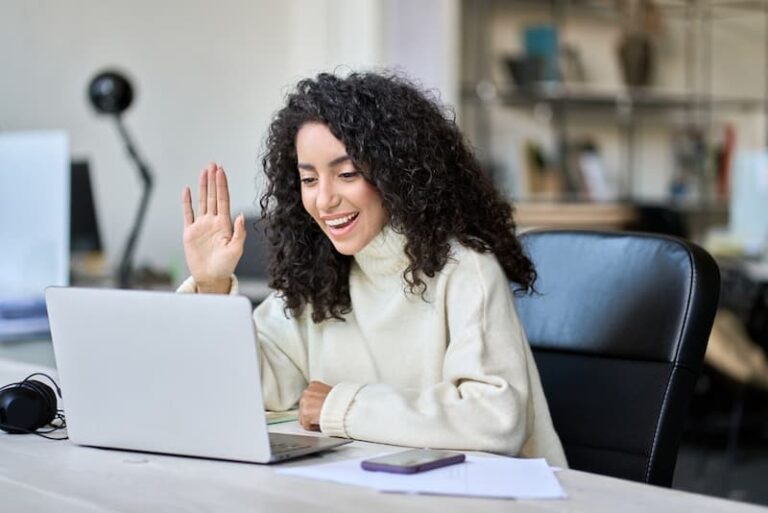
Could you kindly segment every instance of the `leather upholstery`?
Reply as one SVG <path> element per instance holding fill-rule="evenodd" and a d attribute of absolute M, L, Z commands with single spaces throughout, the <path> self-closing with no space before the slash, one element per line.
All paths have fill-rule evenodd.
<path fill-rule="evenodd" d="M 536 294 L 517 297 L 518 310 L 534 353 L 555 426 L 572 468 L 670 487 L 691 393 L 701 367 L 719 297 L 719 269 L 709 254 L 694 244 L 680 239 L 647 234 L 577 231 L 540 231 L 524 233 L 520 238 L 537 271 Z"/>

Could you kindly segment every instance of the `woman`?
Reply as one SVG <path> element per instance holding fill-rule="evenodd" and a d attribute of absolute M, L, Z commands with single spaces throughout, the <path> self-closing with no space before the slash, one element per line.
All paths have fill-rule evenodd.
<path fill-rule="evenodd" d="M 566 465 L 561 445 L 554 430 L 530 348 L 516 314 L 509 282 L 516 282 L 519 291 L 531 290 L 536 273 L 516 238 L 511 207 L 503 201 L 485 177 L 454 122 L 435 100 L 401 77 L 368 73 L 341 77 L 325 74 L 300 82 L 270 126 L 263 163 L 269 185 L 261 203 L 271 247 L 270 284 L 276 291 L 254 311 L 261 352 L 263 393 L 268 410 L 285 410 L 298 405 L 301 425 L 331 435 L 406 446 L 489 451 L 529 457 L 546 457 L 552 465 Z M 185 255 L 192 275 L 179 289 L 186 292 L 235 293 L 238 285 L 232 273 L 242 253 L 245 230 L 242 214 L 231 224 L 226 176 L 222 168 L 212 163 L 200 174 L 198 211 L 194 214 L 189 187 L 183 193 Z"/>

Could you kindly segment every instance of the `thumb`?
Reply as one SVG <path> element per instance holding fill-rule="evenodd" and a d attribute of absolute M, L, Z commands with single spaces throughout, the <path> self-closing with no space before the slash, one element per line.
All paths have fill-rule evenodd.
<path fill-rule="evenodd" d="M 232 238 L 234 242 L 241 244 L 244 242 L 246 235 L 245 223 L 244 214 L 242 213 L 238 215 L 235 221 L 233 234 Z"/>

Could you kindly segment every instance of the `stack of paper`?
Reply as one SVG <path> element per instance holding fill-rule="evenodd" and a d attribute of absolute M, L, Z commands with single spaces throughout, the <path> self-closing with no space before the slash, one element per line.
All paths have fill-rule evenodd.
<path fill-rule="evenodd" d="M 0 297 L 0 341 L 7 340 L 16 340 L 25 338 L 45 336 L 49 336 L 49 324 L 47 316 L 45 303 L 43 298 L 6 298 Z"/>
<path fill-rule="evenodd" d="M 298 410 L 294 409 L 295 410 L 281 411 L 266 411 L 266 416 L 268 425 L 270 425 L 294 421 L 298 419 Z"/>
<path fill-rule="evenodd" d="M 341 461 L 317 465 L 278 469 L 279 474 L 331 481 L 353 485 L 370 487 L 385 492 L 414 493 L 516 499 L 559 499 L 567 497 L 553 472 L 544 459 L 522 459 L 494 456 L 468 456 L 464 463 L 410 475 L 366 471 L 361 468 L 361 459 Z"/>

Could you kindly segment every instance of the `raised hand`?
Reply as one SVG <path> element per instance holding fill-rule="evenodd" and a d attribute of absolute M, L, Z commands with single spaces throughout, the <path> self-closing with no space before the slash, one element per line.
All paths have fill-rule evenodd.
<path fill-rule="evenodd" d="M 199 183 L 199 198 L 197 214 L 193 211 L 190 187 L 184 187 L 182 198 L 184 224 L 183 241 L 186 260 L 189 269 L 197 284 L 198 292 L 209 293 L 228 293 L 231 285 L 230 277 L 243 253 L 246 232 L 244 216 L 240 214 L 233 225 L 230 215 L 229 193 L 225 171 L 214 162 L 201 172 Z"/>

